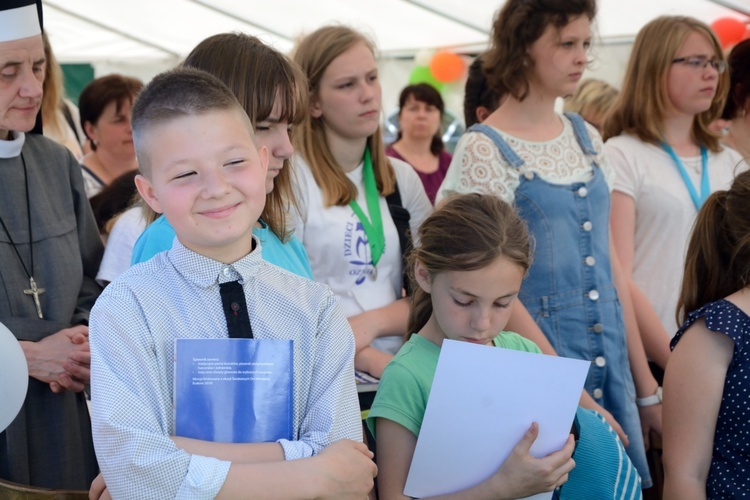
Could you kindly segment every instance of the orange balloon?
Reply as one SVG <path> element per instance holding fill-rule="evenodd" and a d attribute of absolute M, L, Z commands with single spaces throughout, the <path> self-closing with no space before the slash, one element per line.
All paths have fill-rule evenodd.
<path fill-rule="evenodd" d="M 724 17 L 715 20 L 711 25 L 711 27 L 717 36 L 723 49 L 742 40 L 747 28 L 745 23 L 739 19 L 728 17 Z"/>
<path fill-rule="evenodd" d="M 464 70 L 464 61 L 457 55 L 447 51 L 438 51 L 432 58 L 430 62 L 430 70 L 435 79 L 443 83 L 448 83 L 456 80 L 461 77 Z"/>

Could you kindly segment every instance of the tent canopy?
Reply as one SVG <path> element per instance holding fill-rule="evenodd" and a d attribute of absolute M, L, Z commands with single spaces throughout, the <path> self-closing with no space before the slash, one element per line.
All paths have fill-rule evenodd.
<path fill-rule="evenodd" d="M 201 40 L 213 34 L 230 31 L 240 31 L 255 35 L 282 51 L 288 52 L 298 37 L 325 24 L 342 23 L 369 33 L 376 41 L 383 57 L 409 56 L 424 48 L 446 48 L 461 52 L 473 52 L 485 48 L 494 15 L 502 3 L 498 0 L 392 0 L 317 0 L 313 2 L 286 0 L 239 2 L 235 0 L 131 0 L 124 2 L 109 0 L 44 0 L 44 22 L 56 55 L 61 62 L 165 64 L 178 62 Z M 595 30 L 604 44 L 631 41 L 641 26 L 660 14 L 689 14 L 708 23 L 720 17 L 735 17 L 745 20 L 750 12 L 750 0 L 599 0 L 599 13 Z"/>

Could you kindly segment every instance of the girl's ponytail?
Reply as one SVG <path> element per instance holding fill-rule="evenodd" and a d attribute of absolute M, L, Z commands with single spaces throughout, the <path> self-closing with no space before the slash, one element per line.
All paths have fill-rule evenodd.
<path fill-rule="evenodd" d="M 682 286 L 676 312 L 677 321 L 680 325 L 689 313 L 707 303 L 721 299 L 747 286 L 750 282 L 750 170 L 737 176 L 730 190 L 715 192 L 708 198 L 698 214 L 690 240 L 687 252 Z"/>

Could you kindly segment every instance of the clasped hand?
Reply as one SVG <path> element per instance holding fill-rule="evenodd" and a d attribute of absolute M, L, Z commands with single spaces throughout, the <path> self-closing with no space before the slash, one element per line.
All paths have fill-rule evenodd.
<path fill-rule="evenodd" d="M 48 384 L 53 392 L 57 393 L 67 390 L 78 392 L 82 391 L 90 379 L 90 363 L 91 359 L 88 338 L 88 326 L 78 325 L 54 333 L 37 342 L 21 342 L 27 361 L 30 376 Z"/>

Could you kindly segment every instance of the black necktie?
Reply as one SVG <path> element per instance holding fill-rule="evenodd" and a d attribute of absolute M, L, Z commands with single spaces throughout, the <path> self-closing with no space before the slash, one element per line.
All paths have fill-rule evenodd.
<path fill-rule="evenodd" d="M 230 338 L 253 338 L 253 335 L 248 313 L 244 290 L 238 280 L 219 284 L 223 308 Z"/>

